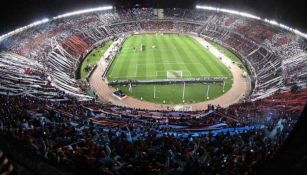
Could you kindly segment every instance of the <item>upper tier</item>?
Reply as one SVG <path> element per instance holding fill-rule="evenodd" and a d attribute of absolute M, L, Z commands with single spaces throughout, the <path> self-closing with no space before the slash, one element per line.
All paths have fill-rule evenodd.
<path fill-rule="evenodd" d="M 288 91 L 295 84 L 305 89 L 307 85 L 307 56 L 306 49 L 307 43 L 305 39 L 293 33 L 286 30 L 255 19 L 215 11 L 179 9 L 165 9 L 158 16 L 155 9 L 134 9 L 130 10 L 110 10 L 86 13 L 62 18 L 57 18 L 22 31 L 5 39 L 0 42 L 0 94 L 27 94 L 42 98 L 57 99 L 61 97 L 61 91 L 83 100 L 91 99 L 84 94 L 75 78 L 75 72 L 85 55 L 98 44 L 106 41 L 115 36 L 125 33 L 149 31 L 166 31 L 197 34 L 202 37 L 214 40 L 234 51 L 250 69 L 254 89 L 250 97 L 253 100 L 267 97 L 281 89 Z"/>

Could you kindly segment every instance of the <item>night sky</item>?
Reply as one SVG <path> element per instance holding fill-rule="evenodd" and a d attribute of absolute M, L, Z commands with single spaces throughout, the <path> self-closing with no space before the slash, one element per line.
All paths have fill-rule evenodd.
<path fill-rule="evenodd" d="M 196 4 L 204 4 L 220 7 L 236 9 L 252 13 L 259 16 L 277 20 L 278 21 L 307 33 L 307 7 L 304 2 L 304 0 L 288 0 L 286 1 L 276 0 L 212 0 L 0 0 L 0 34 L 2 34 L 12 30 L 18 27 L 26 25 L 34 21 L 47 17 L 52 17 L 67 12 L 80 9 L 105 5 L 114 5 L 119 8 L 128 8 L 135 7 L 136 4 L 140 4 L 141 7 L 175 7 L 194 8 Z"/>

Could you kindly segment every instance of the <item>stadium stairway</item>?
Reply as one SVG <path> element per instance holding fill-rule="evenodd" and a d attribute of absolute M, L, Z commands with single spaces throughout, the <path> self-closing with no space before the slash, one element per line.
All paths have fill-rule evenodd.
<path fill-rule="evenodd" d="M 14 174 L 14 168 L 10 161 L 8 159 L 5 155 L 3 151 L 1 149 L 0 151 L 0 175 L 10 175 Z"/>

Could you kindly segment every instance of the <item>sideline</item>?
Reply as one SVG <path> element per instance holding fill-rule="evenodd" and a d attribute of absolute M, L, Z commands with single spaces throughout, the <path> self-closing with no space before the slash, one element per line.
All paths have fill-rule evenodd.
<path fill-rule="evenodd" d="M 212 54 L 214 54 L 217 58 L 221 57 L 221 62 L 227 66 L 231 72 L 233 76 L 233 84 L 230 90 L 229 90 L 223 95 L 219 97 L 212 100 L 197 103 L 189 104 L 180 104 L 176 105 L 164 104 L 159 104 L 151 102 L 145 101 L 140 100 L 129 96 L 124 100 L 120 100 L 114 97 L 113 93 L 116 89 L 110 86 L 102 79 L 101 74 L 106 66 L 107 63 L 105 62 L 104 58 L 101 59 L 96 70 L 95 70 L 90 78 L 89 83 L 91 87 L 99 97 L 105 101 L 113 104 L 119 106 L 133 108 L 148 110 L 174 110 L 178 105 L 183 106 L 189 106 L 191 111 L 207 110 L 208 104 L 216 105 L 220 105 L 222 107 L 227 107 L 232 104 L 239 102 L 239 100 L 243 98 L 248 92 L 249 83 L 248 78 L 245 78 L 242 76 L 243 72 L 241 68 L 237 65 L 231 62 L 233 61 L 218 50 L 205 40 L 202 38 L 190 35 L 195 39 L 201 44 L 205 47 L 209 46 L 208 47 Z"/>

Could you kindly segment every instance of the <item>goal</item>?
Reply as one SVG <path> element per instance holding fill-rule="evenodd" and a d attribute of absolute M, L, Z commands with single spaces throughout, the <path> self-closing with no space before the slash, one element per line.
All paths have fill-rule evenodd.
<path fill-rule="evenodd" d="M 167 79 L 173 79 L 182 78 L 183 76 L 183 71 L 181 70 L 171 70 L 167 71 Z"/>

